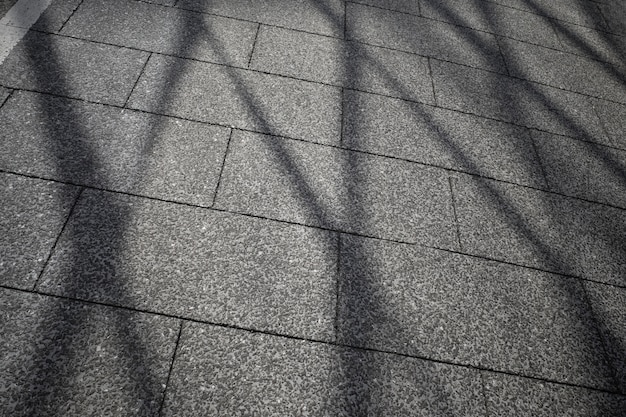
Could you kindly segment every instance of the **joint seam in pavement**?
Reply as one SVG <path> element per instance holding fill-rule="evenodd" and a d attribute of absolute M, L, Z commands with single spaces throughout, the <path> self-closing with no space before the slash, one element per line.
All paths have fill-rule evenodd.
<path fill-rule="evenodd" d="M 220 169 L 218 179 L 215 190 L 213 194 L 212 204 L 211 202 L 210 208 L 214 208 L 217 200 L 217 196 L 221 185 L 223 173 L 225 168 L 226 162 L 228 156 L 231 142 L 234 130 L 235 129 L 231 128 L 229 134 L 225 150 L 224 155 Z"/>
<path fill-rule="evenodd" d="M 527 129 L 527 135 L 529 136 L 531 145 L 533 150 L 535 159 L 540 169 L 541 175 L 547 191 L 554 191 L 554 190 L 549 181 L 544 166 L 540 153 L 538 151 L 535 139 L 533 133 L 533 129 Z M 558 191 L 557 194 L 562 195 Z M 575 141 L 576 139 L 571 138 Z"/>
<path fill-rule="evenodd" d="M 454 187 L 455 178 L 451 176 L 448 176 L 449 189 L 450 193 L 452 206 L 456 232 L 457 242 L 459 246 L 459 251 L 463 253 L 463 244 L 461 239 L 461 235 L 459 221 L 457 213 L 457 207 L 456 209 L 457 204 Z"/>
<path fill-rule="evenodd" d="M 65 27 L 69 20 L 73 17 L 75 13 L 78 9 L 83 4 L 85 0 L 80 0 L 80 1 L 75 7 L 72 11 L 70 15 L 65 20 L 60 27 L 57 32 L 50 32 L 52 33 L 59 34 Z"/>
<path fill-rule="evenodd" d="M 180 342 L 183 329 L 184 321 L 183 319 L 179 319 L 180 321 L 180 325 L 178 333 L 176 340 L 175 346 L 171 361 L 162 395 L 161 402 L 157 415 L 161 416 L 166 399 L 167 393 L 168 388 L 170 384 L 170 381 L 176 358 L 179 347 Z"/>
<path fill-rule="evenodd" d="M 248 60 L 247 69 L 250 69 L 254 53 L 258 38 L 261 27 L 261 26 L 260 22 L 257 26 L 256 30 L 255 35 L 250 53 L 249 59 Z"/>
<path fill-rule="evenodd" d="M 141 78 L 144 73 L 147 66 L 152 56 L 152 55 L 151 51 L 143 64 L 143 65 L 136 79 L 125 100 L 123 105 L 121 106 L 123 109 L 127 109 L 128 103 L 133 93 Z"/>

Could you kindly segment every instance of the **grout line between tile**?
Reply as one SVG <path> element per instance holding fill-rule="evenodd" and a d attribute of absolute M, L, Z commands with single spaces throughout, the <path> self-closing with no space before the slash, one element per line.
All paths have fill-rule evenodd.
<path fill-rule="evenodd" d="M 227 142 L 225 151 L 224 156 L 220 170 L 218 178 L 218 182 L 217 182 L 211 205 L 208 207 L 213 208 L 217 200 L 217 195 L 219 191 L 222 181 L 223 174 L 225 169 L 226 162 L 229 152 L 234 129 L 231 128 Z"/>
<path fill-rule="evenodd" d="M 450 175 L 448 178 L 449 186 L 454 217 L 456 229 L 457 242 L 459 246 L 459 251 L 463 253 L 463 246 L 461 238 L 460 227 L 459 221 L 457 213 L 457 207 L 456 209 L 457 204 L 454 187 L 456 179 Z"/>
<path fill-rule="evenodd" d="M 139 73 L 122 107 L 122 108 L 127 109 L 128 104 L 131 97 L 142 76 L 143 75 L 148 64 L 151 58 L 153 53 L 151 52 L 150 52 Z"/>
<path fill-rule="evenodd" d="M 163 393 L 157 416 L 161 416 L 162 414 L 166 399 L 168 388 L 170 385 L 170 381 L 176 358 L 177 353 L 179 349 L 179 346 L 183 329 L 184 320 L 180 319 L 180 325 L 178 334 L 168 373 L 166 380 L 165 387 Z"/>
<path fill-rule="evenodd" d="M 261 27 L 261 24 L 258 24 L 257 27 L 250 54 L 248 61 L 247 68 L 250 69 L 258 38 Z"/>

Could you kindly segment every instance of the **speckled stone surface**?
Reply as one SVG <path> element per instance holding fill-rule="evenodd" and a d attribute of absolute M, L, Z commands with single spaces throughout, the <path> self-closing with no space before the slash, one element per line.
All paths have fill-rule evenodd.
<path fill-rule="evenodd" d="M 356 3 L 373 6 L 385 9 L 398 11 L 411 14 L 418 15 L 420 14 L 420 2 L 413 0 L 358 0 L 352 2 Z"/>
<path fill-rule="evenodd" d="M 38 287 L 41 291 L 185 317 L 305 337 L 332 339 L 336 294 L 336 266 L 337 248 L 336 237 L 329 232 L 226 213 L 88 190 L 83 194 Z"/>
<path fill-rule="evenodd" d="M 551 189 L 563 194 L 580 197 L 585 199 L 609 204 L 626 209 L 626 152 L 605 146 L 541 132 L 533 131 L 532 133 L 549 184 Z"/>
<path fill-rule="evenodd" d="M 598 5 L 603 16 L 607 23 L 608 28 L 611 32 L 623 35 L 626 35 L 626 5 L 622 2 L 618 0 L 610 0 Z"/>
<path fill-rule="evenodd" d="M 366 352 L 305 341 L 273 337 L 266 335 L 196 324 L 185 324 L 163 410 L 163 416 L 246 415 L 283 416 L 287 415 L 310 416 L 355 416 L 394 415 L 411 416 L 446 415 L 483 416 L 485 412 L 481 394 L 481 384 L 478 371 L 465 368 L 433 363 L 389 354 Z"/>
<path fill-rule="evenodd" d="M 352 39 L 375 45 L 438 58 L 476 67 L 503 72 L 505 70 L 495 37 L 490 34 L 433 20 L 348 2 L 346 6 L 347 39 Z"/>
<path fill-rule="evenodd" d="M 545 184 L 528 131 L 516 126 L 458 112 L 347 90 L 344 95 L 344 130 L 342 146 L 346 147 L 455 169 L 522 184 L 545 188 Z"/>
<path fill-rule="evenodd" d="M 55 33 L 59 32 L 65 23 L 83 0 L 53 0 L 42 14 L 38 20 L 31 29 L 47 32 L 51 32 Z"/>
<path fill-rule="evenodd" d="M 599 142 L 625 150 L 626 150 L 626 135 L 623 133 L 626 132 L 626 105 L 624 105 L 597 99 L 599 100 L 592 100 L 593 106 L 607 133 L 606 140 Z"/>
<path fill-rule="evenodd" d="M 408 53 L 370 46 L 354 42 L 348 42 L 338 39 L 279 28 L 262 26 L 259 32 L 251 63 L 251 68 L 278 74 L 337 85 L 434 104 L 432 84 L 426 58 Z"/>
<path fill-rule="evenodd" d="M 499 416 L 528 416 L 545 417 L 560 416 L 583 417 L 619 417 L 626 414 L 626 397 L 599 391 L 524 378 L 508 375 L 486 372 L 482 373 L 485 387 L 486 403 L 488 415 Z"/>
<path fill-rule="evenodd" d="M 18 0 L 3 0 L 0 4 L 0 16 L 4 16 L 13 6 L 17 1 Z"/>
<path fill-rule="evenodd" d="M 179 329 L 179 322 L 173 319 L 62 300 L 0 288 L 0 326 L 3 336 L 0 341 L 0 388 L 3 393 L 0 397 L 0 414 L 9 416 L 60 415 L 77 415 L 153 416 L 157 414 L 161 403 Z"/>
<path fill-rule="evenodd" d="M 596 59 L 600 59 L 618 67 L 624 63 L 624 56 L 626 56 L 626 40 L 624 37 L 578 25 L 559 21 L 554 23 L 554 26 L 562 45 L 562 49 L 569 52 L 590 57 Z"/>
<path fill-rule="evenodd" d="M 110 104 L 123 105 L 148 57 L 148 53 L 139 51 L 35 32 L 29 32 L 12 51 L 0 67 L 0 83 L 8 87 L 29 89 Z"/>
<path fill-rule="evenodd" d="M 571 383 L 583 384 L 606 389 L 614 388 L 612 374 L 602 350 L 602 344 L 585 298 L 581 283 L 576 280 L 500 263 L 436 250 L 342 235 L 341 240 L 341 260 L 338 311 L 339 340 L 350 345 L 389 351 Z"/>
<path fill-rule="evenodd" d="M 133 108 L 209 122 L 330 144 L 337 144 L 340 136 L 340 119 L 341 97 L 339 88 L 222 66 L 185 60 L 153 54 L 131 97 L 129 106 Z"/>
<path fill-rule="evenodd" d="M 623 261 L 623 249 L 626 244 L 626 211 L 620 209 L 513 185 L 467 177 L 459 174 L 455 186 L 456 211 L 459 221 L 462 247 L 468 252 L 558 272 L 571 274 L 618 285 L 626 285 L 626 265 Z"/>
<path fill-rule="evenodd" d="M 357 153 L 319 145 L 244 132 L 234 131 L 215 207 L 255 215 L 379 237 L 431 244 L 442 247 L 457 247 L 449 184 L 446 172 L 413 163 Z"/>
<path fill-rule="evenodd" d="M 13 91 L 10 89 L 8 89 L 0 86 L 0 108 L 2 107 L 11 93 Z"/>
<path fill-rule="evenodd" d="M 4 127 L 0 133 L 0 168 L 16 172 L 64 181 L 205 206 L 212 204 L 230 133 L 229 129 L 95 104 L 17 90 L 0 111 L 0 124 Z"/>
<path fill-rule="evenodd" d="M 62 34 L 156 52 L 206 61 L 231 64 L 237 66 L 247 66 L 258 26 L 256 23 L 248 22 L 181 10 L 136 1 L 112 0 L 105 3 L 97 0 L 85 0 L 63 29 Z"/>
<path fill-rule="evenodd" d="M 606 25 L 595 2 L 591 1 L 582 1 L 572 2 L 568 0 L 535 0 L 531 2 L 527 0 L 493 0 L 494 2 L 506 5 L 515 8 L 539 14 L 554 19 L 600 29 L 606 28 Z"/>
<path fill-rule="evenodd" d="M 0 243 L 0 284 L 28 289 L 32 288 L 42 269 L 76 199 L 78 192 L 78 188 L 45 181 L 27 178 L 5 173 L 0 173 Z"/>

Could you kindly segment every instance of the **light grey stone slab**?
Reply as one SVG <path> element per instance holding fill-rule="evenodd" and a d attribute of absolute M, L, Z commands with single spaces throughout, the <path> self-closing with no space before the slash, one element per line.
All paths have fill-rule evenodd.
<path fill-rule="evenodd" d="M 408 53 L 370 46 L 359 43 L 284 29 L 264 26 L 259 33 L 251 63 L 251 68 L 292 77 L 332 84 L 418 101 L 434 104 L 432 82 L 429 71 L 427 58 Z"/>
<path fill-rule="evenodd" d="M 606 135 L 588 97 L 578 94 L 513 78 L 507 76 L 479 70 L 459 65 L 433 60 L 432 65 L 436 99 L 440 106 L 506 121 L 551 132 L 594 141 L 602 140 Z"/>
<path fill-rule="evenodd" d="M 610 102 L 603 100 L 591 100 L 592 104 L 601 122 L 607 133 L 606 140 L 598 142 L 626 150 L 626 105 Z"/>
<path fill-rule="evenodd" d="M 0 397 L 0 414 L 13 416 L 54 415 L 108 415 L 131 416 L 157 414 L 161 403 L 180 326 L 178 320 L 130 311 L 61 300 L 54 298 L 4 289 L 0 289 L 0 326 L 3 336 L 0 341 L 0 377 L 3 393 Z"/>
<path fill-rule="evenodd" d="M 510 375 L 482 372 L 485 388 L 486 404 L 488 415 L 499 416 L 511 415 L 545 417 L 557 416 L 588 417 L 623 416 L 626 412 L 626 400 L 624 396 L 579 387 L 563 385 Z"/>
<path fill-rule="evenodd" d="M 342 37 L 344 30 L 344 2 L 340 0 L 312 0 L 290 1 L 273 0 L 260 2 L 254 1 L 207 0 L 179 0 L 175 7 L 213 14 L 248 20 L 255 22 L 309 32 L 338 37 Z"/>
<path fill-rule="evenodd" d="M 230 129 L 107 106 L 17 90 L 0 112 L 0 124 L 4 127 L 0 133 L 0 167 L 11 171 L 68 182 L 205 206 L 212 204 L 230 133 Z"/>
<path fill-rule="evenodd" d="M 148 53 L 139 51 L 36 32 L 29 32 L 13 50 L 0 67 L 0 83 L 7 87 L 21 88 L 85 99 L 110 104 L 123 105 L 140 73 L 148 57 Z"/>
<path fill-rule="evenodd" d="M 247 66 L 259 24 L 155 5 L 137 1 L 113 0 L 104 3 L 97 0 L 85 0 L 63 29 L 62 34 L 86 39 L 201 60 L 243 66 Z"/>
<path fill-rule="evenodd" d="M 0 283 L 20 288 L 31 289 L 38 277 L 66 220 L 78 194 L 78 188 L 19 176 L 7 173 L 0 173 L 0 243 Z"/>
<path fill-rule="evenodd" d="M 418 0 L 358 0 L 352 2 L 381 8 L 385 9 L 398 11 L 402 12 L 416 15 L 420 15 L 420 6 Z"/>
<path fill-rule="evenodd" d="M 340 135 L 341 115 L 341 92 L 339 88 L 212 64 L 197 62 L 153 54 L 129 101 L 129 107 L 153 112 L 269 133 L 329 144 L 338 144 Z"/>
<path fill-rule="evenodd" d="M 608 62 L 616 67 L 623 66 L 624 60 L 626 56 L 626 38 L 606 32 L 564 22 L 555 22 L 554 26 L 562 45 L 562 49 L 569 52 Z"/>
<path fill-rule="evenodd" d="M 56 33 L 60 31 L 63 26 L 83 0 L 53 0 L 41 15 L 36 23 L 32 27 L 32 29 L 47 32 L 52 32 Z"/>
<path fill-rule="evenodd" d="M 339 340 L 346 344 L 521 374 L 536 377 L 609 389 L 614 388 L 612 375 L 581 284 L 578 280 L 444 251 L 356 237 L 341 236 L 338 320 Z"/>
<path fill-rule="evenodd" d="M 434 363 L 401 356 L 343 348 L 330 345 L 198 324 L 185 323 L 163 410 L 163 416 L 242 415 L 284 416 L 289 415 L 314 416 L 350 416 L 391 415 L 418 416 L 450 414 L 454 415 L 477 416 L 485 414 L 478 371 L 466 368 Z"/>
<path fill-rule="evenodd" d="M 532 132 L 550 188 L 557 192 L 590 200 L 609 204 L 626 209 L 626 152 L 596 144 L 541 132 Z"/>
<path fill-rule="evenodd" d="M 580 276 L 598 281 L 625 285 L 626 265 L 623 261 L 623 250 L 625 246 L 626 214 L 624 210 L 513 185 L 467 177 L 460 175 L 455 188 L 456 212 L 458 216 L 462 246 L 467 252 L 557 272 Z"/>
<path fill-rule="evenodd" d="M 544 180 L 527 130 L 513 125 L 459 112 L 347 90 L 344 97 L 344 131 L 342 145 L 349 148 L 421 162 L 527 185 L 545 187 Z"/>
<path fill-rule="evenodd" d="M 378 46 L 424 55 L 481 68 L 502 72 L 505 70 L 497 42 L 493 35 L 434 20 L 353 3 L 347 3 L 346 15 L 347 38 Z"/>
<path fill-rule="evenodd" d="M 329 232 L 260 219 L 97 191 L 85 191 L 56 247 L 38 289 L 51 293 L 184 317 L 303 337 L 329 340 L 334 338 L 333 324 L 336 299 L 336 267 L 337 248 L 336 237 Z"/>
<path fill-rule="evenodd" d="M 519 9 L 528 11 L 542 16 L 590 27 L 600 28 L 598 29 L 606 28 L 605 22 L 601 15 L 597 5 L 591 1 L 577 1 L 573 2 L 568 0 L 536 0 L 532 1 L 524 0 L 491 0 L 495 2 Z"/>
<path fill-rule="evenodd" d="M 215 207 L 282 220 L 378 237 L 430 244 L 443 247 L 456 247 L 456 239 L 449 184 L 446 172 L 409 162 L 380 157 L 313 144 L 251 133 L 234 131 L 216 201 Z"/>

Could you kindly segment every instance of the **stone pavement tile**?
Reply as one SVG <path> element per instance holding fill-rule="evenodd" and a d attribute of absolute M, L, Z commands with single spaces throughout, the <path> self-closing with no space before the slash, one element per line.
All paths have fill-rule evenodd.
<path fill-rule="evenodd" d="M 163 416 L 238 415 L 284 416 L 289 415 L 316 416 L 396 415 L 409 416 L 444 415 L 483 416 L 485 412 L 480 376 L 476 370 L 383 353 L 363 351 L 318 343 L 193 323 L 185 323 L 163 409 Z"/>
<path fill-rule="evenodd" d="M 460 176 L 455 186 L 456 213 L 458 217 L 462 247 L 469 253 L 494 258 L 547 270 L 580 276 L 598 281 L 620 285 L 626 285 L 626 265 L 623 261 L 626 242 L 626 211 L 611 207 L 514 185 Z"/>
<path fill-rule="evenodd" d="M 584 57 L 539 46 L 515 41 L 510 39 L 501 39 L 502 49 L 510 74 L 517 77 L 563 89 L 623 103 L 626 103 L 626 85 L 624 81 L 626 72 L 626 65 L 622 64 L 620 68 Z"/>
<path fill-rule="evenodd" d="M 329 144 L 339 144 L 341 125 L 341 92 L 339 88 L 212 64 L 192 61 L 153 54 L 129 101 L 129 107 L 142 110 L 242 128 Z"/>
<path fill-rule="evenodd" d="M 251 68 L 259 70 L 288 76 L 337 85 L 434 104 L 432 82 L 428 65 L 428 59 L 417 55 L 316 35 L 279 28 L 262 26 L 259 33 L 251 63 Z"/>
<path fill-rule="evenodd" d="M 420 13 L 419 0 L 356 0 L 351 3 L 357 3 L 381 8 L 391 10 L 417 15 L 421 14 Z"/>
<path fill-rule="evenodd" d="M 234 131 L 216 201 L 216 207 L 270 218 L 391 239 L 422 243 L 451 248 L 457 246 L 449 183 L 446 171 L 413 163 L 296 141 L 246 132 Z"/>
<path fill-rule="evenodd" d="M 626 289 L 586 281 L 585 286 L 588 292 L 593 311 L 597 321 L 611 362 L 614 368 L 620 391 L 626 394 L 626 313 L 623 308 L 626 304 Z M 626 411 L 626 404 L 623 410 Z"/>
<path fill-rule="evenodd" d="M 333 339 L 336 296 L 337 243 L 335 235 L 330 232 L 226 213 L 92 190 L 87 190 L 79 201 L 38 286 L 40 291 L 200 320 L 257 329 L 308 338 Z"/>
<path fill-rule="evenodd" d="M 609 389 L 614 388 L 614 380 L 589 308 L 585 301 L 583 288 L 579 280 L 444 251 L 356 237 L 341 236 L 340 277 L 338 305 L 338 337 L 341 342 L 351 345 L 510 372 L 536 377 Z"/>
<path fill-rule="evenodd" d="M 522 184 L 545 188 L 545 183 L 527 130 L 513 125 L 459 112 L 348 90 L 345 94 L 343 147 L 391 156 L 468 172 Z"/>
<path fill-rule="evenodd" d="M 483 371 L 487 411 L 489 416 L 526 416 L 547 417 L 560 416 L 583 417 L 617 417 L 624 416 L 626 412 L 626 397 L 619 395 L 579 387 L 563 385 L 510 375 L 487 372 Z"/>
<path fill-rule="evenodd" d="M 13 50 L 0 67 L 0 83 L 7 87 L 29 89 L 110 104 L 123 105 L 140 73 L 148 57 L 148 53 L 119 47 L 100 44 L 48 34 L 29 32 Z"/>
<path fill-rule="evenodd" d="M 606 203 L 626 209 L 626 151 L 622 151 L 596 144 L 541 132 L 534 131 L 532 134 L 550 187 L 553 191 L 594 201 Z"/>
<path fill-rule="evenodd" d="M 424 55 L 481 68 L 503 72 L 505 69 L 496 39 L 493 35 L 441 22 L 410 15 L 352 3 L 347 3 L 346 15 L 347 35 L 348 39 L 360 41 L 374 45 Z"/>
<path fill-rule="evenodd" d="M 180 327 L 178 320 L 101 306 L 91 305 L 0 288 L 0 326 L 3 336 L 0 341 L 0 379 L 3 383 L 3 394 L 0 398 L 0 414 L 9 416 L 60 415 L 68 416 L 89 415 L 157 415 L 162 398 Z"/>
<path fill-rule="evenodd" d="M 603 100 L 592 100 L 591 102 L 602 124 L 606 130 L 607 136 L 605 141 L 599 142 L 625 150 L 626 150 L 626 135 L 623 133 L 626 132 L 626 105 L 623 105 Z"/>
<path fill-rule="evenodd" d="M 273 0 L 260 2 L 256 1 L 208 0 L 179 0 L 175 7 L 240 19 L 319 34 L 343 37 L 344 29 L 344 2 L 340 0 L 307 0 L 295 1 Z"/>
<path fill-rule="evenodd" d="M 603 16 L 607 22 L 608 29 L 615 33 L 626 35 L 626 4 L 622 1 L 618 0 L 604 1 L 599 7 Z"/>
<path fill-rule="evenodd" d="M 104 2 L 97 0 L 85 0 L 63 29 L 61 34 L 97 41 L 162 53 L 214 62 L 231 64 L 237 66 L 247 66 L 258 27 L 255 23 L 243 21 L 144 3 L 139 1 L 115 0 Z"/>
<path fill-rule="evenodd" d="M 230 129 L 79 101 L 17 90 L 0 112 L 0 124 L 4 127 L 0 134 L 0 168 L 10 171 L 79 184 L 204 206 L 212 205 L 230 133 Z"/>
<path fill-rule="evenodd" d="M 622 36 L 618 36 L 610 33 L 564 22 L 555 22 L 554 26 L 562 45 L 561 49 L 568 52 L 586 56 L 591 58 L 605 61 L 612 64 L 616 67 L 623 66 L 624 60 L 626 56 L 626 38 Z"/>
<path fill-rule="evenodd" d="M 603 141 L 606 135 L 588 97 L 578 94 L 513 78 L 507 76 L 440 61 L 432 60 L 432 66 L 436 99 L 441 106 L 514 123 L 551 132 L 594 141 Z"/>
<path fill-rule="evenodd" d="M 53 0 L 42 14 L 37 22 L 32 27 L 32 29 L 47 32 L 59 32 L 65 23 L 83 0 Z"/>
<path fill-rule="evenodd" d="M 4 173 L 0 173 L 0 243 L 0 284 L 27 289 L 32 288 L 42 269 L 75 201 L 78 191 L 75 187 Z"/>
<path fill-rule="evenodd" d="M 437 2 L 427 1 L 422 1 L 422 14 L 427 17 L 496 34 L 557 49 L 560 45 L 551 23 L 547 18 L 528 12 L 507 7 L 491 2 L 483 0 L 446 0 Z"/>

